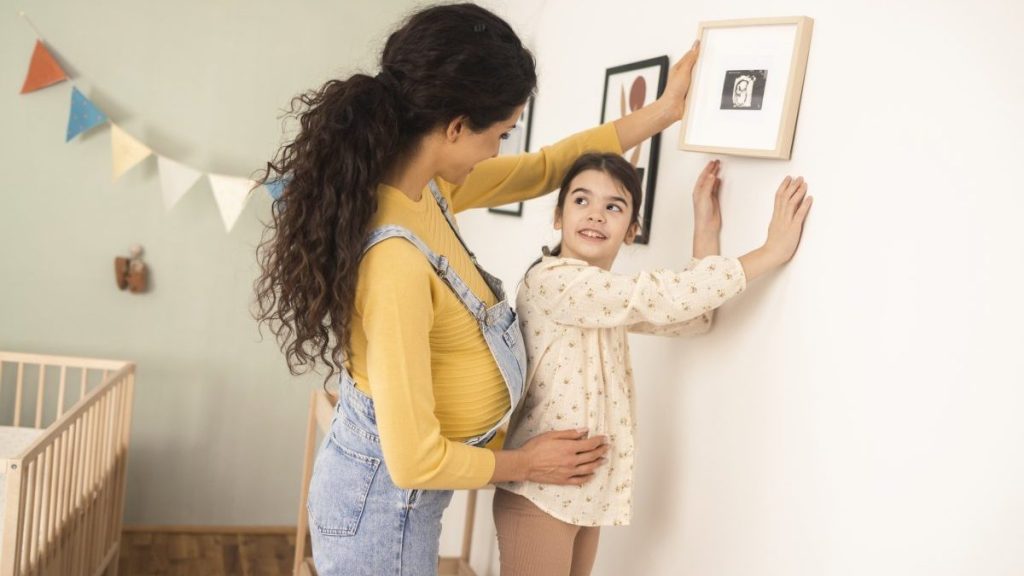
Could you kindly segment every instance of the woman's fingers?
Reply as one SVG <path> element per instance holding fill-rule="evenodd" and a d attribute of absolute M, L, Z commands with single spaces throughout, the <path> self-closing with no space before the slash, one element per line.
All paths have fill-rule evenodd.
<path fill-rule="evenodd" d="M 588 433 L 587 429 L 568 429 L 564 430 L 551 431 L 541 435 L 554 439 L 558 439 L 577 440 L 586 438 Z"/>
<path fill-rule="evenodd" d="M 595 473 L 598 467 L 604 464 L 607 460 L 606 458 L 600 458 L 590 462 L 577 466 L 572 474 L 574 477 L 578 476 L 591 475 Z"/>

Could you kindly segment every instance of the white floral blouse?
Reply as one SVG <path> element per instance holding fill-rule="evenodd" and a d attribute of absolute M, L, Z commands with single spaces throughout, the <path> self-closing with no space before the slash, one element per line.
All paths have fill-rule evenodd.
<path fill-rule="evenodd" d="M 706 332 L 710 327 L 714 308 L 745 289 L 745 276 L 737 259 L 714 256 L 692 260 L 684 271 L 654 270 L 632 275 L 616 274 L 575 259 L 548 256 L 528 271 L 518 292 L 517 307 L 528 356 L 527 394 L 511 420 L 505 448 L 517 448 L 539 433 L 561 429 L 588 428 L 591 434 L 607 434 L 610 444 L 607 460 L 584 486 L 562 486 L 523 482 L 501 483 L 499 487 L 526 497 L 551 516 L 579 526 L 626 525 L 631 521 L 634 460 L 634 386 L 626 333 L 631 332 L 672 336 Z"/>

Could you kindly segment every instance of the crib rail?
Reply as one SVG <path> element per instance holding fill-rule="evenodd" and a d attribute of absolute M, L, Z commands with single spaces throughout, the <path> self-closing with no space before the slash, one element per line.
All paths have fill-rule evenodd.
<path fill-rule="evenodd" d="M 7 384 L 7 377 L 0 381 L 0 404 L 13 402 L 13 410 L 0 410 L 0 420 L 9 412 L 13 426 L 43 428 L 47 431 L 17 457 L 3 461 L 7 475 L 3 539 L 0 551 L 0 576 L 30 576 L 54 574 L 91 576 L 99 574 L 116 561 L 119 550 L 135 366 L 127 362 L 0 352 L 0 375 L 13 374 L 13 392 Z"/>

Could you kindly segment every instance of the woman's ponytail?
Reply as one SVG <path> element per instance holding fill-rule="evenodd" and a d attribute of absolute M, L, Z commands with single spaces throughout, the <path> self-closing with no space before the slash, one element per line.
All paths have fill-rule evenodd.
<path fill-rule="evenodd" d="M 285 182 L 283 194 L 276 200 L 272 220 L 256 253 L 262 270 L 255 284 L 257 321 L 270 327 L 285 353 L 290 370 L 297 375 L 322 361 L 333 372 L 340 368 L 348 353 L 358 268 L 369 227 L 377 208 L 377 187 L 384 175 L 430 132 L 463 115 L 472 130 L 482 130 L 507 117 L 531 95 L 536 84 L 535 61 L 508 24 L 494 14 L 472 3 L 432 6 L 416 13 L 389 37 L 381 57 L 381 72 L 375 76 L 356 74 L 344 80 L 333 80 L 292 100 L 291 116 L 298 120 L 299 132 L 268 164 L 261 183 Z"/>
<path fill-rule="evenodd" d="M 400 147 L 400 105 L 393 86 L 367 75 L 357 74 L 347 79 L 329 81 L 318 90 L 298 96 L 292 101 L 292 113 L 301 127 L 295 139 L 280 149 L 275 160 L 267 164 L 264 182 L 284 180 L 286 184 L 257 253 L 263 273 L 256 281 L 257 319 L 271 327 L 285 353 L 292 373 L 299 373 L 321 361 L 335 371 L 343 361 L 349 338 L 349 319 L 356 286 L 357 270 L 368 227 L 377 208 L 376 186 Z"/>

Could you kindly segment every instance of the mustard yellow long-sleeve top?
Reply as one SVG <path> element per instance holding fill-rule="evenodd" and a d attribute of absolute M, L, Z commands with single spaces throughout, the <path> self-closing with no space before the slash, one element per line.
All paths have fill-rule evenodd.
<path fill-rule="evenodd" d="M 500 448 L 502 437 L 483 449 L 461 443 L 494 427 L 510 406 L 507 388 L 476 321 L 413 244 L 399 237 L 382 241 L 367 252 L 360 265 L 351 330 L 351 357 L 348 365 L 359 389 L 373 398 L 385 463 L 396 485 L 405 488 L 447 489 L 485 486 L 494 473 L 494 449 Z M 589 151 L 623 153 L 613 124 L 607 124 L 570 137 L 535 153 L 497 157 L 479 163 L 461 186 L 438 180 L 439 189 L 455 212 L 477 207 L 497 206 L 536 197 L 555 189 L 577 156 Z M 378 186 L 378 209 L 371 227 L 393 224 L 407 228 L 435 252 L 444 256 L 477 297 L 492 306 L 496 299 L 444 218 L 428 188 L 417 202 L 391 186 Z"/>

